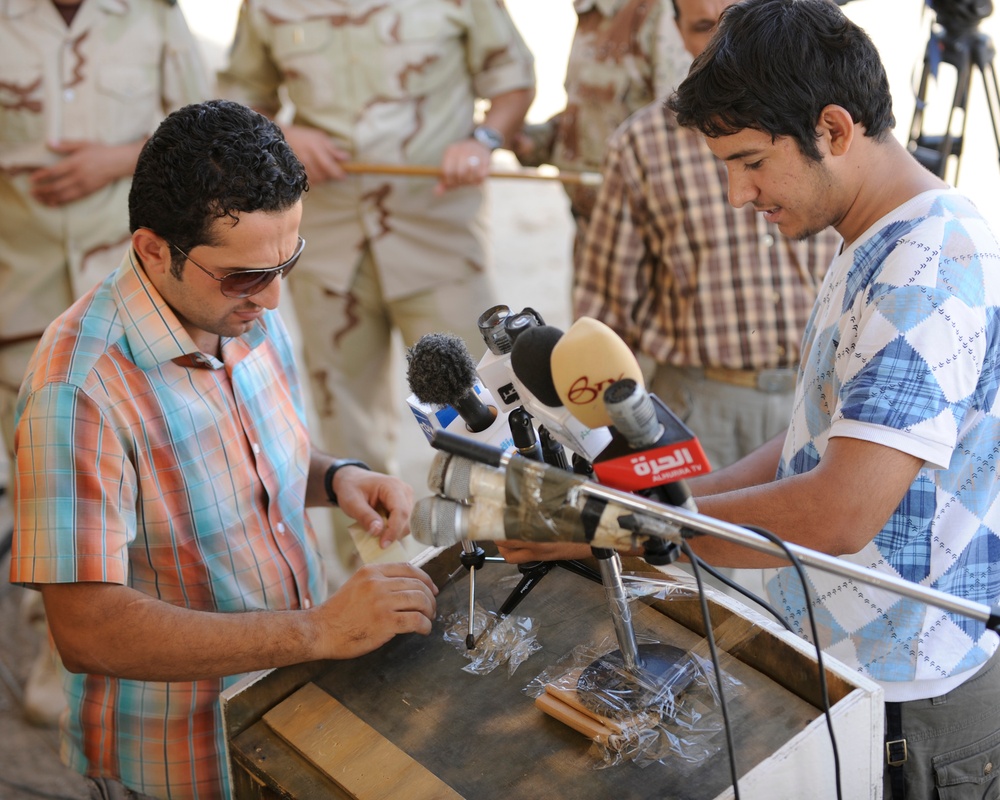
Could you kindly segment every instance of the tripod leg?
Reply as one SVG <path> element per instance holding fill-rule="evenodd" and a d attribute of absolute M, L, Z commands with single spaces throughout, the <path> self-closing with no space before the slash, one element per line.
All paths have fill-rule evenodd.
<path fill-rule="evenodd" d="M 994 63 L 992 59 L 981 65 L 982 75 L 988 110 L 991 120 L 995 145 L 997 150 L 998 164 L 1000 164 L 1000 96 Z"/>
<path fill-rule="evenodd" d="M 918 161 L 937 176 L 946 179 L 950 159 L 953 155 L 956 177 L 964 139 L 966 119 L 966 109 L 972 72 L 973 53 L 978 43 L 972 34 L 956 38 L 932 31 L 925 53 L 924 63 L 908 147 Z M 947 119 L 947 126 L 943 134 L 926 134 L 923 129 L 924 115 L 929 104 L 927 98 L 930 80 L 937 76 L 938 68 L 943 63 L 951 64 L 956 70 L 956 85 Z M 957 113 L 961 112 L 958 130 L 955 123 Z"/>

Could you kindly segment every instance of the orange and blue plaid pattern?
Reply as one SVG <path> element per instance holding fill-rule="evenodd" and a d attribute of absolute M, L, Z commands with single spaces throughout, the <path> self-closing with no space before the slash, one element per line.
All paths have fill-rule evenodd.
<path fill-rule="evenodd" d="M 221 360 L 202 353 L 129 254 L 118 270 L 51 324 L 32 361 L 19 398 L 16 440 L 15 531 L 10 580 L 25 584 L 95 581 L 123 584 L 178 607 L 217 612 L 296 609 L 324 599 L 324 569 L 303 507 L 310 449 L 290 342 L 278 315 L 270 311 L 247 335 L 222 341 Z M 70 707 L 63 733 L 64 758 L 84 774 L 117 777 L 131 788 L 159 797 L 210 798 L 227 796 L 219 691 L 239 678 L 157 683 L 66 673 L 64 680 Z"/>

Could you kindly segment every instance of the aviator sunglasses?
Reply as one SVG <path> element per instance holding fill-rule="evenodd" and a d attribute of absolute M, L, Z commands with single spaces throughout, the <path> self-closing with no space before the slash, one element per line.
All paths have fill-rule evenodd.
<path fill-rule="evenodd" d="M 169 246 L 175 249 L 189 261 L 219 283 L 221 292 L 224 296 L 237 299 L 250 297 L 264 290 L 273 280 L 277 276 L 287 277 L 299 259 L 305 247 L 305 241 L 300 235 L 296 250 L 286 262 L 274 267 L 263 269 L 238 269 L 223 276 L 219 277 L 196 261 L 182 249 L 167 241 Z"/>

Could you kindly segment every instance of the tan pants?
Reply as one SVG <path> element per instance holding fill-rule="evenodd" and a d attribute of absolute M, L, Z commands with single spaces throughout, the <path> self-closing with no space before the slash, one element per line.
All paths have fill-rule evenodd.
<path fill-rule="evenodd" d="M 392 374 L 392 335 L 398 329 L 407 348 L 427 333 L 450 332 L 463 338 L 476 361 L 486 350 L 476 324 L 480 314 L 497 302 L 490 280 L 485 276 L 448 283 L 432 290 L 396 300 L 386 300 L 376 271 L 367 251 L 362 255 L 352 287 L 347 295 L 333 293 L 308 272 L 296 272 L 288 281 L 302 338 L 302 350 L 320 430 L 314 433 L 314 441 L 338 457 L 360 458 L 377 470 L 396 474 L 399 421 L 415 425 L 398 390 L 399 376 Z M 336 524 L 334 535 L 338 559 L 350 570 L 356 551 L 344 524 Z"/>

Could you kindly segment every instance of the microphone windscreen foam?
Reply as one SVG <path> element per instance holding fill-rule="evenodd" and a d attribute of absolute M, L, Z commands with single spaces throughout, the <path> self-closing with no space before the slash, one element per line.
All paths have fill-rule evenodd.
<path fill-rule="evenodd" d="M 433 333 L 422 336 L 406 353 L 408 365 L 407 378 L 410 390 L 421 402 L 436 405 L 457 405 L 473 388 L 477 378 L 476 365 L 463 339 L 455 335 L 443 333 Z"/>
<path fill-rule="evenodd" d="M 516 337 L 511 353 L 511 367 L 515 375 L 532 395 L 543 404 L 556 409 L 563 405 L 553 381 L 551 362 L 552 351 L 564 332 L 554 326 L 540 325 L 525 330 Z"/>

